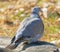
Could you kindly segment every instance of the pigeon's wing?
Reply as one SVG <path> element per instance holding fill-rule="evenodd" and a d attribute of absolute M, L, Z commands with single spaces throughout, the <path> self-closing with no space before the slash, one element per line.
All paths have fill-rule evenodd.
<path fill-rule="evenodd" d="M 20 30 L 24 28 L 26 24 L 29 20 L 29 18 L 25 18 L 20 24 L 16 33 L 20 32 Z"/>
<path fill-rule="evenodd" d="M 18 39 L 22 36 L 21 31 L 24 29 L 26 24 L 29 19 L 30 18 L 25 18 L 20 24 L 17 31 L 15 36 L 12 38 L 11 43 L 12 43 Z M 19 37 L 18 38 L 18 36 L 19 36 Z"/>
<path fill-rule="evenodd" d="M 33 38 L 31 39 L 35 38 L 39 33 L 41 37 L 42 33 L 43 33 L 43 25 L 42 21 L 38 18 L 29 18 L 29 20 L 27 21 L 23 21 L 26 23 L 21 25 L 23 25 L 22 29 L 21 26 L 19 28 L 15 37 L 15 40 L 21 40 L 19 41 L 23 40 L 22 41 L 24 40 L 25 41 L 29 39 L 30 37 L 30 39 Z M 23 39 L 20 38 L 23 37 Z"/>
<path fill-rule="evenodd" d="M 14 36 L 11 41 L 11 45 L 14 41 L 15 39 L 15 36 Z"/>
<path fill-rule="evenodd" d="M 23 36 L 29 36 L 33 37 L 37 35 L 38 34 L 44 33 L 43 32 L 44 28 L 42 20 L 41 20 L 38 18 L 33 18 L 31 19 L 26 23 L 24 32 Z M 26 33 L 27 32 L 29 33 Z"/>
<path fill-rule="evenodd" d="M 44 26 L 42 21 L 38 18 L 34 18 L 32 19 L 31 19 L 26 23 L 25 28 L 22 35 L 24 39 L 22 40 L 26 41 L 30 41 L 31 39 L 31 42 L 34 38 L 36 41 L 36 37 L 38 39 L 40 37 L 42 37 L 44 29 Z M 38 36 L 39 36 L 39 37 L 38 38 Z"/>

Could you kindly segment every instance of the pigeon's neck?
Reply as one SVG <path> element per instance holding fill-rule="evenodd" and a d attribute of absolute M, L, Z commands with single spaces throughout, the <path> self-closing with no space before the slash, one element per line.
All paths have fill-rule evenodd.
<path fill-rule="evenodd" d="M 40 18 L 39 14 L 37 13 L 33 13 L 29 16 L 32 18 Z"/>

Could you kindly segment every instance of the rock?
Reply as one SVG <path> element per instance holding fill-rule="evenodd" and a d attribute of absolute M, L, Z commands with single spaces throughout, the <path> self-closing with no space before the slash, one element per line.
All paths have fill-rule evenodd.
<path fill-rule="evenodd" d="M 16 52 L 9 49 L 5 48 L 4 48 L 0 48 L 0 52 Z"/>
<path fill-rule="evenodd" d="M 58 47 L 53 44 L 46 42 L 37 42 L 29 44 L 28 44 L 24 46 L 22 51 L 20 52 L 59 52 L 59 51 Z"/>
<path fill-rule="evenodd" d="M 0 47 L 0 52 L 22 52 L 20 51 L 18 50 L 20 49 L 16 50 L 14 48 L 14 50 L 6 48 L 4 48 Z"/>
<path fill-rule="evenodd" d="M 31 43 L 24 46 L 22 50 L 20 51 L 20 48 L 16 50 L 15 49 L 13 50 L 6 48 L 1 48 L 0 46 L 0 52 L 55 52 L 59 52 L 59 51 L 58 47 L 51 43 L 45 42 L 40 41 L 42 42 L 37 41 L 39 42 L 37 42 Z"/>

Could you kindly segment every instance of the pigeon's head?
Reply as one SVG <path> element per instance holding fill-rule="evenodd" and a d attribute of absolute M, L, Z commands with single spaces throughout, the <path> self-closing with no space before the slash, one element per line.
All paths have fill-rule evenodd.
<path fill-rule="evenodd" d="M 40 7 L 35 7 L 32 9 L 32 13 L 37 13 L 37 14 L 41 11 Z"/>

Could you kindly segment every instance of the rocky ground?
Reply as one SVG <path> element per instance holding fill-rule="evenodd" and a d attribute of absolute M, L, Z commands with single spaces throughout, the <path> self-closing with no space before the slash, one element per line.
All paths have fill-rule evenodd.
<path fill-rule="evenodd" d="M 10 44 L 11 38 L 4 37 L 0 37 L 0 48 L 5 48 L 6 46 Z M 19 45 L 17 49 L 14 50 L 18 51 L 20 50 L 20 49 Z"/>
<path fill-rule="evenodd" d="M 0 48 L 4 48 L 8 45 L 10 44 L 11 38 L 4 37 L 0 37 Z M 19 50 L 20 52 L 20 46 L 19 46 L 14 50 L 18 52 Z M 27 50 L 30 49 L 29 47 Z M 47 47 L 47 46 L 46 45 L 46 47 Z M 48 47 L 49 47 L 49 46 L 48 45 Z"/>

